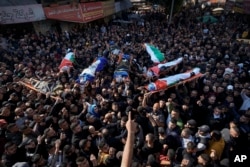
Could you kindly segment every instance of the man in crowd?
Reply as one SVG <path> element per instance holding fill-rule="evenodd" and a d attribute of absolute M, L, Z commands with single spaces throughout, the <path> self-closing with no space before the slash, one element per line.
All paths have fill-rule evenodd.
<path fill-rule="evenodd" d="M 57 33 L 50 31 L 46 34 L 24 33 L 20 36 L 10 29 L 3 34 L 8 40 L 9 48 L 0 50 L 0 123 L 1 151 L 1 163 L 5 166 L 10 167 L 19 162 L 23 162 L 30 166 L 68 166 L 72 164 L 85 167 L 100 166 L 120 166 L 121 163 L 128 167 L 132 164 L 152 166 L 159 166 L 163 148 L 159 138 L 159 133 L 173 136 L 176 140 L 174 147 L 169 145 L 171 141 L 164 142 L 164 152 L 168 152 L 173 149 L 182 155 L 177 159 L 171 158 L 171 164 L 175 164 L 199 166 L 210 166 L 213 162 L 214 155 L 209 154 L 206 149 L 211 148 L 214 138 L 209 136 L 211 130 L 221 130 L 221 140 L 225 140 L 225 146 L 218 160 L 225 158 L 231 158 L 234 152 L 249 152 L 250 147 L 246 144 L 249 139 L 249 90 L 250 86 L 249 45 L 235 40 L 235 37 L 249 27 L 249 23 L 237 15 L 223 13 L 220 17 L 217 24 L 203 23 L 196 19 L 205 12 L 212 12 L 206 8 L 202 11 L 197 7 L 191 7 L 182 10 L 173 17 L 173 22 L 169 25 L 164 12 L 146 12 L 143 25 L 132 24 L 125 27 L 109 23 L 103 27 L 81 29 L 76 27 L 66 33 Z M 145 49 L 141 47 L 143 43 L 152 43 L 162 54 L 168 63 L 181 57 L 182 60 L 175 69 L 169 68 L 164 77 L 177 76 L 193 69 L 199 69 L 199 73 L 205 74 L 199 78 L 186 83 L 178 79 L 179 85 L 165 90 L 149 92 L 145 87 L 159 78 L 144 79 L 145 70 L 155 66 Z M 104 69 L 95 74 L 95 78 L 88 82 L 84 83 L 84 90 L 76 81 L 80 72 L 94 62 L 97 56 L 104 56 L 108 62 Z M 113 46 L 119 46 L 121 51 L 130 57 L 129 66 L 126 70 L 126 77 L 118 81 L 114 79 L 114 73 L 117 69 L 116 58 L 111 54 Z M 67 52 L 69 45 L 74 52 L 74 59 L 84 67 L 73 67 L 65 72 L 58 69 L 60 63 Z M 32 79 L 49 83 L 44 85 L 50 91 L 43 93 L 32 90 L 23 82 Z M 180 139 L 184 131 L 195 137 L 183 146 Z M 140 137 L 144 143 L 136 145 L 137 131 L 140 131 Z M 225 107 L 231 107 L 226 111 L 234 112 L 235 117 L 223 112 Z M 117 155 L 115 154 L 123 150 L 126 156 Z M 244 64 L 241 69 L 236 65 L 240 63 Z M 49 89 L 56 85 L 56 91 Z M 128 130 L 129 124 L 133 125 L 132 129 Z M 232 128 L 231 122 L 236 122 Z M 188 72 L 189 77 L 194 75 Z M 16 51 L 11 50 L 12 45 Z M 129 33 L 129 43 L 127 40 Z"/>

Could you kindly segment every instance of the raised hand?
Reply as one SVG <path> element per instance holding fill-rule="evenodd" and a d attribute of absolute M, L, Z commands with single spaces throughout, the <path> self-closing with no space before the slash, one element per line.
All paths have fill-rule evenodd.
<path fill-rule="evenodd" d="M 128 133 L 135 133 L 136 132 L 137 124 L 138 123 L 134 122 L 135 121 L 131 119 L 131 110 L 128 115 L 128 120 L 126 124 L 126 127 L 128 131 Z"/>

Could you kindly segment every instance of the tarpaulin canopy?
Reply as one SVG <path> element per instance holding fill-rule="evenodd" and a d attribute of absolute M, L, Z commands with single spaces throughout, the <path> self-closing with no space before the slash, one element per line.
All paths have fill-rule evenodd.
<path fill-rule="evenodd" d="M 209 15 L 205 15 L 207 16 L 197 17 L 197 21 L 198 20 L 204 23 L 214 23 L 218 22 L 218 19 L 213 16 Z"/>

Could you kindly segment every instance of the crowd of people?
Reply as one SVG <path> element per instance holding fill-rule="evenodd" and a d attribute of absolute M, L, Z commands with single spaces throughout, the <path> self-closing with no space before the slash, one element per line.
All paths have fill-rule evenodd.
<path fill-rule="evenodd" d="M 217 167 L 228 166 L 232 163 L 236 155 L 242 154 L 246 155 L 250 150 L 250 48 L 249 44 L 236 40 L 245 30 L 249 30 L 249 23 L 245 22 L 242 16 L 236 14 L 222 13 L 216 23 L 204 23 L 196 18 L 208 13 L 198 8 L 193 8 L 184 9 L 173 18 L 173 23 L 169 24 L 164 14 L 159 12 L 146 12 L 143 16 L 143 23 L 137 24 L 120 25 L 111 23 L 82 29 L 75 27 L 68 31 L 50 31 L 45 34 L 30 32 L 17 36 L 14 31 L 10 30 L 1 35 L 7 40 L 7 49 L 0 48 L 0 144 L 1 166 L 10 167 L 88 167 L 105 166 L 112 167 L 149 166 L 153 167 L 162 166 L 198 167 L 209 166 Z M 156 92 L 150 92 L 143 87 L 158 78 L 148 78 L 145 74 L 145 69 L 154 66 L 143 46 L 144 43 L 150 43 L 157 47 L 164 55 L 167 62 L 182 57 L 183 61 L 177 65 L 167 69 L 164 75 L 169 76 L 183 72 L 198 67 L 204 75 L 200 78 L 188 83 L 181 82 L 168 89 Z M 131 63 L 129 78 L 119 82 L 115 82 L 113 75 L 116 65 L 116 58 L 110 51 L 111 45 L 117 45 L 123 53 L 131 56 L 135 63 Z M 109 61 L 104 70 L 97 73 L 93 82 L 85 83 L 83 91 L 76 81 L 81 71 L 89 66 L 97 56 L 105 56 Z M 58 68 L 68 48 L 75 50 L 75 58 L 77 63 L 69 72 L 60 72 Z M 49 86 L 53 85 L 53 90 L 43 93 L 27 87 L 21 82 L 27 80 L 45 81 Z"/>

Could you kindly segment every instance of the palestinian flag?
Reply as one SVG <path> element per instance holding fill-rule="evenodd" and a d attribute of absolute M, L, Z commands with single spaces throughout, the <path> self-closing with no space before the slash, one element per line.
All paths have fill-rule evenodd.
<path fill-rule="evenodd" d="M 154 76 L 158 76 L 162 68 L 166 68 L 177 65 L 178 64 L 181 62 L 182 62 L 183 58 L 182 57 L 177 59 L 176 59 L 172 61 L 162 64 L 159 64 L 150 68 L 149 67 L 149 72 L 147 72 L 148 76 L 149 77 Z"/>
<path fill-rule="evenodd" d="M 146 43 L 145 44 L 146 50 L 149 55 L 150 55 L 151 59 L 153 62 L 158 64 L 159 63 L 163 62 L 165 59 L 164 54 L 158 49 L 154 46 L 150 44 Z"/>
<path fill-rule="evenodd" d="M 75 62 L 74 52 L 70 52 L 66 54 L 59 67 L 60 70 L 62 70 L 66 68 L 73 67 L 73 63 Z"/>
<path fill-rule="evenodd" d="M 154 82 L 151 83 L 146 86 L 146 89 L 150 91 L 158 91 L 163 90 L 181 81 L 186 81 L 190 79 L 190 80 L 194 79 L 203 75 L 203 74 L 200 73 L 200 68 L 195 68 L 190 71 L 187 71 L 187 72 L 174 75 L 159 79 Z"/>

